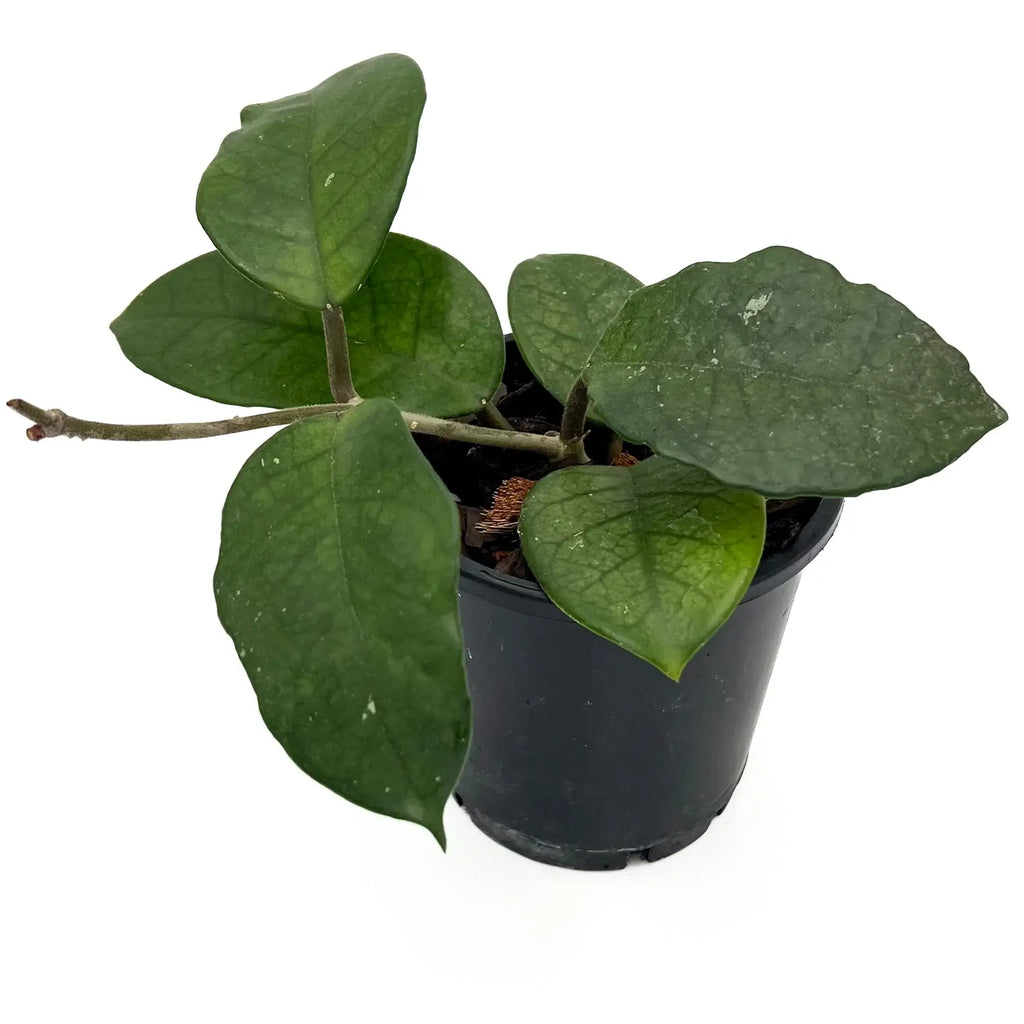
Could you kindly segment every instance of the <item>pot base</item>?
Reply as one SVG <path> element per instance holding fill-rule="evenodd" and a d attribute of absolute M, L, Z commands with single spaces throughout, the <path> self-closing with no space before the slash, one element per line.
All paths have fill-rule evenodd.
<path fill-rule="evenodd" d="M 502 846 L 530 859 L 546 864 L 580 870 L 602 871 L 624 869 L 631 860 L 657 861 L 678 852 L 698 839 L 707 831 L 714 819 L 723 813 L 735 789 L 734 785 L 725 795 L 723 804 L 713 815 L 689 828 L 665 837 L 646 847 L 600 850 L 576 849 L 539 840 L 513 828 L 503 825 L 465 803 L 458 793 L 453 794 L 458 805 L 463 808 L 480 831 Z"/>

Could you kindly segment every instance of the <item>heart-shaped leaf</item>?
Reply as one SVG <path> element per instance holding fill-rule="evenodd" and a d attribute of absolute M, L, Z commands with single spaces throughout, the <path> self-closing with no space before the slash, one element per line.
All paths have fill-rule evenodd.
<path fill-rule="evenodd" d="M 218 253 L 209 253 L 173 270 L 146 288 L 111 326 L 125 354 L 137 367 L 181 389 L 229 404 L 283 407 L 331 402 L 321 315 L 289 304 L 238 274 Z M 483 286 L 461 263 L 437 248 L 408 237 L 392 234 L 365 284 L 345 305 L 354 381 L 362 397 L 390 397 L 407 410 L 443 417 L 473 413 L 495 392 L 503 370 L 504 344 L 498 317 Z"/>
<path fill-rule="evenodd" d="M 303 307 L 315 309 L 341 305 L 363 281 L 381 249 L 403 193 L 416 145 L 418 126 L 425 99 L 423 76 L 413 60 L 398 54 L 386 54 L 345 69 L 309 91 L 243 109 L 240 129 L 227 136 L 201 180 L 197 197 L 197 216 L 218 249 L 234 266 L 257 283 Z"/>
<path fill-rule="evenodd" d="M 728 489 L 700 470 L 669 459 L 653 457 L 628 468 L 596 466 L 566 468 L 542 478 L 529 493 L 522 510 L 519 531 L 528 564 L 552 602 L 573 619 L 649 662 L 676 680 L 689 659 L 725 621 L 742 598 L 759 564 L 765 533 L 765 502 L 753 492 Z"/>
<path fill-rule="evenodd" d="M 508 297 L 509 316 L 515 340 L 532 373 L 553 396 L 564 403 L 572 386 L 615 315 L 631 293 L 642 287 L 642 283 L 617 265 L 592 256 L 572 254 L 545 254 L 520 263 L 511 276 Z"/>
<path fill-rule="evenodd" d="M 444 847 L 442 811 L 465 758 L 470 722 L 456 594 L 460 544 L 456 510 L 449 494 L 417 448 L 393 403 L 373 398 L 345 415 L 326 415 L 295 423 L 271 437 L 243 466 L 226 499 L 215 590 L 221 622 L 234 641 L 268 727 L 296 763 L 316 780 L 362 807 L 425 825 Z"/>
<path fill-rule="evenodd" d="M 587 371 L 592 396 L 609 425 L 629 439 L 643 442 L 658 452 L 705 469 L 724 482 L 772 496 L 811 495 L 840 496 L 899 485 L 942 469 L 1007 417 L 970 372 L 966 359 L 899 302 L 871 285 L 849 284 L 833 266 L 792 249 L 773 247 L 733 263 L 701 263 L 633 294 L 610 326 Z"/>

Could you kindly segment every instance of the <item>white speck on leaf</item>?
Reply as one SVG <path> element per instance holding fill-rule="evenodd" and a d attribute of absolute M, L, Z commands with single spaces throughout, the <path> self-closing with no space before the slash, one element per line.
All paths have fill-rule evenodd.
<path fill-rule="evenodd" d="M 274 457 L 272 461 L 276 465 L 280 463 L 280 459 L 278 457 Z"/>
<path fill-rule="evenodd" d="M 325 188 L 330 186 L 335 176 L 335 172 L 331 171 L 324 181 L 324 186 Z"/>
<path fill-rule="evenodd" d="M 745 309 L 741 314 L 744 324 L 748 324 L 751 319 L 762 311 L 767 305 L 772 296 L 773 292 L 769 291 L 760 295 L 752 297 L 746 305 Z"/>

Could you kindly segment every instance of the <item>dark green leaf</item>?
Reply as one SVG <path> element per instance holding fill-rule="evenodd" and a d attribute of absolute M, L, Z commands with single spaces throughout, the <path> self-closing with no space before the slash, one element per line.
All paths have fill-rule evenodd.
<path fill-rule="evenodd" d="M 360 394 L 391 397 L 405 409 L 443 417 L 458 416 L 477 411 L 494 393 L 500 382 L 504 363 L 504 342 L 500 322 L 485 288 L 461 263 L 437 248 L 405 236 L 392 234 L 364 286 L 344 305 L 355 385 Z"/>
<path fill-rule="evenodd" d="M 732 263 L 698 263 L 629 297 L 594 354 L 588 374 L 592 397 L 613 429 L 668 456 L 702 467 L 724 482 L 775 496 L 810 494 L 842 496 L 899 485 L 942 469 L 1007 417 L 969 371 L 967 360 L 903 305 L 873 286 L 848 283 L 833 266 L 791 249 L 776 246 Z"/>
<path fill-rule="evenodd" d="M 279 408 L 332 402 L 327 373 L 324 337 L 320 313 L 298 308 L 253 284 L 230 266 L 217 252 L 205 254 L 167 273 L 147 287 L 110 326 L 125 354 L 137 367 L 163 381 L 194 394 L 230 404 Z"/>
<path fill-rule="evenodd" d="M 218 253 L 209 253 L 173 270 L 146 288 L 111 326 L 125 354 L 139 368 L 179 388 L 228 404 L 279 407 L 330 402 L 321 314 L 293 306 L 242 277 Z M 495 392 L 503 369 L 504 345 L 499 320 L 483 287 L 461 263 L 431 245 L 393 233 L 365 283 L 345 306 L 355 385 L 363 397 L 389 397 L 408 410 L 443 417 L 472 413 Z"/>
<path fill-rule="evenodd" d="M 329 788 L 363 807 L 425 825 L 444 846 L 442 811 L 465 758 L 470 723 L 457 604 L 459 532 L 455 507 L 448 493 L 413 442 L 395 407 L 384 399 L 371 399 L 348 414 L 316 417 L 285 428 L 260 447 L 240 470 L 225 503 L 220 558 L 214 580 L 218 611 L 257 694 L 266 725 L 302 769 Z"/>
<path fill-rule="evenodd" d="M 219 251 L 238 269 L 259 284 L 304 307 L 314 309 L 342 305 L 364 279 L 382 247 L 401 198 L 415 150 L 419 120 L 425 100 L 422 73 L 408 57 L 388 53 L 339 72 L 310 91 L 243 109 L 240 129 L 227 136 L 198 186 L 197 215 Z"/>
<path fill-rule="evenodd" d="M 555 398 L 564 403 L 570 390 L 612 319 L 632 292 L 642 287 L 641 282 L 616 265 L 592 256 L 569 254 L 550 254 L 537 256 L 518 265 L 510 278 L 508 302 L 511 325 L 516 342 L 533 374 Z"/>
<path fill-rule="evenodd" d="M 629 468 L 590 466 L 563 469 L 539 480 L 526 499 L 518 528 L 527 562 L 546 593 L 561 610 L 583 625 L 651 663 L 675 680 L 691 657 L 726 620 L 745 593 L 760 560 L 765 534 L 765 502 L 758 494 L 726 488 L 698 469 L 654 456 Z"/>

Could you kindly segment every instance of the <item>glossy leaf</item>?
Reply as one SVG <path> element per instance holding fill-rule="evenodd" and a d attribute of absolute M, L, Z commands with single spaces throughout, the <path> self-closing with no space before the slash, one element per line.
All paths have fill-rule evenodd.
<path fill-rule="evenodd" d="M 139 368 L 179 388 L 225 403 L 277 407 L 331 402 L 321 315 L 289 304 L 242 277 L 218 253 L 209 253 L 173 270 L 146 288 L 111 326 L 125 354 Z M 497 315 L 483 286 L 461 263 L 433 246 L 393 233 L 363 287 L 345 305 L 354 380 L 362 397 L 390 397 L 405 409 L 436 416 L 458 416 L 474 412 L 497 388 L 504 362 L 504 342 Z"/>
<path fill-rule="evenodd" d="M 459 532 L 454 502 L 412 440 L 394 405 L 374 398 L 345 415 L 327 415 L 295 423 L 270 438 L 243 466 L 227 497 L 215 587 L 218 610 L 254 688 L 267 726 L 297 764 L 313 778 L 362 807 L 425 825 L 444 846 L 442 811 L 465 757 L 470 724 L 457 603 Z"/>
<path fill-rule="evenodd" d="M 344 305 L 355 384 L 361 395 L 389 396 L 408 410 L 445 417 L 477 412 L 498 388 L 504 366 L 504 340 L 499 318 L 483 285 L 457 260 L 433 246 L 402 235 L 392 234 L 364 286 Z"/>
<path fill-rule="evenodd" d="M 302 307 L 317 309 L 341 305 L 363 281 L 381 249 L 403 193 L 415 150 L 419 121 L 426 96 L 421 72 L 413 60 L 398 54 L 386 54 L 345 69 L 309 91 L 243 109 L 240 129 L 227 136 L 201 180 L 197 197 L 197 216 L 218 249 L 234 266 L 257 283 Z"/>
<path fill-rule="evenodd" d="M 553 396 L 564 403 L 572 386 L 615 315 L 631 293 L 642 287 L 641 282 L 618 266 L 596 257 L 572 254 L 546 254 L 520 263 L 514 270 L 509 284 L 508 305 L 513 335 L 532 373 Z"/>
<path fill-rule="evenodd" d="M 585 466 L 564 469 L 542 478 L 532 489 L 522 508 L 519 530 L 527 562 L 550 599 L 571 618 L 646 660 L 676 680 L 689 659 L 725 621 L 745 593 L 760 561 L 765 532 L 765 502 L 752 492 L 728 489 L 700 470 L 669 459 L 652 457 L 631 467 Z"/>
<path fill-rule="evenodd" d="M 592 395 L 608 423 L 627 438 L 646 443 L 657 452 L 703 468 L 722 481 L 769 495 L 848 495 L 899 485 L 942 469 L 1007 417 L 970 372 L 965 358 L 899 302 L 871 285 L 850 284 L 830 265 L 792 249 L 777 247 L 757 252 L 735 263 L 697 263 L 666 280 L 638 291 L 628 299 L 592 357 L 588 375 Z"/>

